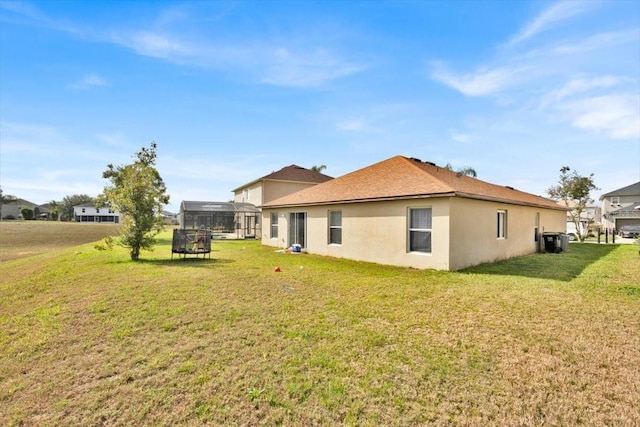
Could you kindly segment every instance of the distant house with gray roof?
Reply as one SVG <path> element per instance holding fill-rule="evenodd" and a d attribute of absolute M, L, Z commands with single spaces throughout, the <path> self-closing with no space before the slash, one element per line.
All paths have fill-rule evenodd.
<path fill-rule="evenodd" d="M 24 219 L 22 215 L 22 209 L 27 208 L 33 210 L 37 207 L 37 204 L 21 198 L 17 198 L 3 203 L 2 204 L 0 213 L 1 219 L 12 219 L 16 220 L 20 219 Z"/>
<path fill-rule="evenodd" d="M 603 218 L 602 223 L 605 228 L 619 230 L 622 225 L 640 225 L 640 180 L 639 182 L 614 190 L 601 196 Z"/>

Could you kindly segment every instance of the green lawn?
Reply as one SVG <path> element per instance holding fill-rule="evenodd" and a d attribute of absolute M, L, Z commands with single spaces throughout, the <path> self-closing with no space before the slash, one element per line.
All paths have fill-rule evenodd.
<path fill-rule="evenodd" d="M 166 232 L 155 252 L 143 253 L 144 261 L 132 263 L 124 249 L 98 253 L 90 244 L 0 263 L 0 425 L 436 425 L 640 425 L 640 259 L 637 246 L 571 244 L 569 253 L 533 255 L 455 273 L 413 270 L 310 255 L 281 254 L 254 241 L 214 241 L 211 259 L 170 260 L 170 235 Z"/>

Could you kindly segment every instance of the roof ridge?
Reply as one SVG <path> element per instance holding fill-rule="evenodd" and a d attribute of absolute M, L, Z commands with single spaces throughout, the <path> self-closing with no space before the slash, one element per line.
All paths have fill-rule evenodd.
<path fill-rule="evenodd" d="M 422 164 L 426 164 L 420 160 L 416 158 L 408 158 L 405 156 L 399 156 L 407 162 L 413 167 L 416 168 L 424 174 L 428 175 L 428 176 L 436 181 L 441 185 L 447 189 L 452 192 L 456 192 L 456 189 L 450 185 L 418 165 L 416 162 L 421 162 Z M 435 168 L 441 168 L 434 163 L 428 163 L 429 165 L 433 165 Z"/>

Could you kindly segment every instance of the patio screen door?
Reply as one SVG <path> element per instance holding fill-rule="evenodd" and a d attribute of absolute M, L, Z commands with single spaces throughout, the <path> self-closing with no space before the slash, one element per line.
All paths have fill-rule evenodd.
<path fill-rule="evenodd" d="M 306 212 L 296 212 L 290 213 L 289 224 L 289 247 L 295 244 L 299 244 L 302 248 L 306 248 Z"/>

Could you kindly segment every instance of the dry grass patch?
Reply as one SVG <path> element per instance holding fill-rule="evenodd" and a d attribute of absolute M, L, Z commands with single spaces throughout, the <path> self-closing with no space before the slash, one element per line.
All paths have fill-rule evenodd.
<path fill-rule="evenodd" d="M 0 262 L 46 253 L 59 249 L 71 247 L 99 240 L 106 236 L 118 234 L 118 224 L 60 222 L 38 221 L 6 221 L 0 221 Z"/>
<path fill-rule="evenodd" d="M 91 251 L 91 245 L 0 264 L 0 423 L 4 425 L 193 425 L 206 424 L 219 425 L 415 425 L 419 424 L 504 425 L 632 425 L 640 423 L 640 305 L 638 257 L 635 247 L 615 246 L 580 268 L 574 278 L 525 277 L 503 265 L 500 272 L 488 274 L 480 268 L 460 273 L 421 271 L 305 255 L 282 255 L 255 242 L 214 242 L 211 260 L 171 260 L 167 235 L 162 246 L 139 263 L 131 263 L 125 250 L 102 253 Z M 576 259 L 591 256 L 593 245 L 571 245 Z M 548 268 L 559 269 L 568 260 L 561 255 L 548 258 Z"/>

